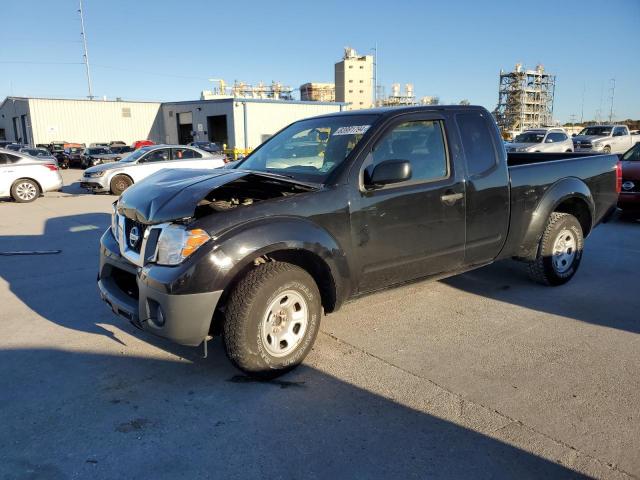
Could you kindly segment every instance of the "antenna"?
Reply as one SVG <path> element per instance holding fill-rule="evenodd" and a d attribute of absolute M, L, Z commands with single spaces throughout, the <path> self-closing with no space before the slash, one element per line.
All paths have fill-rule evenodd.
<path fill-rule="evenodd" d="M 613 119 L 613 112 L 614 114 L 613 108 L 614 104 L 615 88 L 616 80 L 617 79 L 613 78 L 610 80 L 612 87 L 611 85 L 610 92 L 610 108 L 609 119 L 609 123 L 612 123 Z"/>
<path fill-rule="evenodd" d="M 586 87 L 586 82 L 583 82 L 582 99 L 581 104 L 580 123 L 582 125 L 584 121 L 584 102 Z"/>
<path fill-rule="evenodd" d="M 83 44 L 83 48 L 84 52 L 83 56 L 86 72 L 88 87 L 88 99 L 93 100 L 94 98 L 92 88 L 89 60 L 88 53 L 83 14 L 83 0 L 79 0 L 79 12 L 81 23 L 81 33 Z"/>

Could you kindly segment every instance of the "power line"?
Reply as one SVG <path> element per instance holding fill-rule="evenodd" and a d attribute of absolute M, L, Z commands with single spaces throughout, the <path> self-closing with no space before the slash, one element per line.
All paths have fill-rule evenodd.
<path fill-rule="evenodd" d="M 22 64 L 45 65 L 83 65 L 83 62 L 59 62 L 37 61 L 0 61 L 0 64 Z"/>

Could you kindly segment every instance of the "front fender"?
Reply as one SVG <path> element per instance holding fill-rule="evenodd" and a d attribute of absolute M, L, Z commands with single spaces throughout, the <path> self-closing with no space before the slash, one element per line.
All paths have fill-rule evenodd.
<path fill-rule="evenodd" d="M 336 291 L 336 298 L 340 303 L 351 287 L 350 282 L 349 268 L 344 250 L 337 241 L 327 230 L 308 219 L 290 216 L 281 216 L 256 219 L 225 232 L 214 240 L 214 246 L 211 252 L 211 259 L 220 272 L 215 289 L 225 289 L 234 278 L 257 258 L 280 250 L 297 250 L 310 253 L 322 260 L 331 273 Z"/>
<path fill-rule="evenodd" d="M 576 177 L 566 177 L 553 184 L 544 194 L 533 213 L 526 229 L 525 234 L 520 246 L 519 256 L 526 258 L 534 258 L 537 253 L 537 248 L 547 223 L 549 217 L 564 201 L 575 198 L 582 200 L 588 207 L 592 225 L 593 225 L 595 206 L 593 197 L 587 185 L 580 179 Z"/>

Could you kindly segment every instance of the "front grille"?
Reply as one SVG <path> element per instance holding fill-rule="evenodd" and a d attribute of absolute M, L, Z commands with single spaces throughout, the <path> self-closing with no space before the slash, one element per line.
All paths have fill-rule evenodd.
<path fill-rule="evenodd" d="M 128 249 L 134 252 L 139 254 L 141 249 L 142 242 L 144 235 L 147 226 L 141 223 L 132 220 L 125 217 L 124 243 L 125 242 Z"/>
<path fill-rule="evenodd" d="M 139 291 L 135 275 L 125 271 L 116 267 L 112 267 L 111 276 L 118 287 L 121 291 L 131 298 L 137 300 L 139 297 Z"/>

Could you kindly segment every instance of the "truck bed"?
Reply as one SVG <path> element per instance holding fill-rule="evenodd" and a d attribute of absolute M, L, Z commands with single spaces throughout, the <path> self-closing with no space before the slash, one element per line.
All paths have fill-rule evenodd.
<path fill-rule="evenodd" d="M 565 188 L 570 188 L 574 192 L 581 193 L 581 186 L 594 199 L 593 218 L 588 220 L 591 228 L 601 222 L 616 202 L 617 196 L 615 185 L 616 181 L 615 167 L 618 161 L 618 156 L 614 154 L 604 155 L 595 155 L 591 153 L 507 153 L 507 160 L 511 190 L 510 211 L 510 224 L 508 238 L 500 257 L 514 256 L 526 258 L 534 255 L 538 239 L 529 238 L 531 230 L 530 225 L 537 220 L 534 217 L 537 208 L 544 203 L 545 194 L 559 182 L 563 182 Z M 571 186 L 567 187 L 567 182 L 572 182 Z"/>

